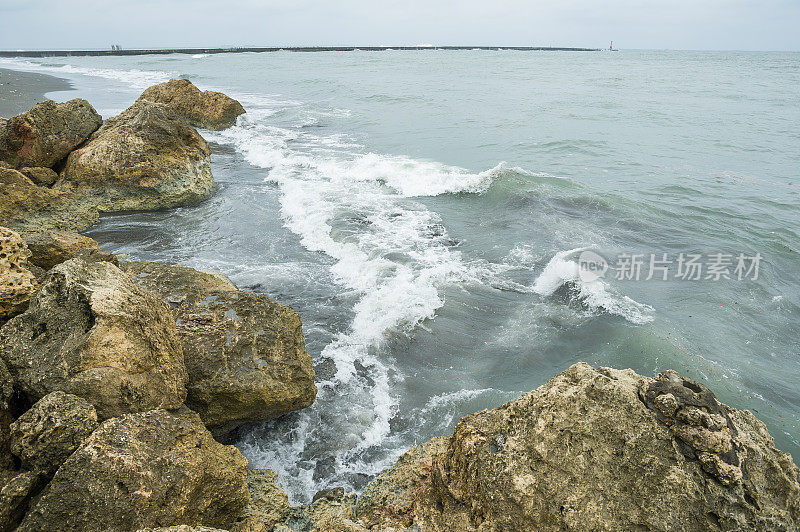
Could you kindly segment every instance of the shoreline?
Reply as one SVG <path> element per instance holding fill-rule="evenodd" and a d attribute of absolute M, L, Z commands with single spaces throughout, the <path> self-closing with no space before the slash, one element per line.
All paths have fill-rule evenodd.
<path fill-rule="evenodd" d="M 568 47 L 537 47 L 515 46 L 320 46 L 316 47 L 241 47 L 219 48 L 174 48 L 152 49 L 108 50 L 20 50 L 16 51 L 0 50 L 0 57 L 12 58 L 17 57 L 41 57 L 98 56 L 125 56 L 148 55 L 191 54 L 252 53 L 277 52 L 281 51 L 298 52 L 324 52 L 381 51 L 399 50 L 407 51 L 446 50 L 472 50 L 495 51 L 499 50 L 528 51 L 601 51 L 606 49 L 594 48 Z"/>
<path fill-rule="evenodd" d="M 73 233 L 43 231 L 41 226 L 32 232 L 0 229 L 6 260 L 5 323 L 0 319 L 0 505 L 0 530 L 44 530 L 56 523 L 69 530 L 138 530 L 156 526 L 213 527 L 234 532 L 273 530 L 531 530 L 616 529 L 635 522 L 652 529 L 791 529 L 800 521 L 800 472 L 753 414 L 722 404 L 704 384 L 668 369 L 655 377 L 579 362 L 511 402 L 462 417 L 456 428 L 408 450 L 386 470 L 358 472 L 371 478 L 364 487 L 339 487 L 314 474 L 316 494 L 294 507 L 280 485 L 289 475 L 255 467 L 231 444 L 240 426 L 267 422 L 308 407 L 317 400 L 317 376 L 305 343 L 300 313 L 262 295 L 239 289 L 223 275 L 164 263 L 131 261 L 102 249 L 97 241 Z M 106 125 L 86 100 L 43 105 L 23 127 L 5 127 L 7 154 L 0 189 L 19 198 L 42 197 L 58 210 L 69 201 L 105 201 L 103 209 L 158 211 L 192 204 L 200 196 L 214 194 L 208 144 L 193 127 L 225 129 L 246 109 L 222 93 L 199 92 L 188 80 L 173 80 L 148 88 L 134 104 Z M 57 184 L 32 183 L 21 172 L 34 166 L 61 174 Z M 47 194 L 77 191 L 60 185 L 90 176 L 76 200 Z M 178 176 L 165 156 L 182 158 L 176 165 L 201 169 Z M 186 195 L 184 182 L 198 182 L 198 174 L 212 182 Z M 153 170 L 144 180 L 132 170 L 131 158 Z M 230 111 L 209 116 L 208 98 Z M 52 155 L 66 143 L 72 147 L 66 157 Z M 157 201 L 147 195 L 156 185 L 164 197 Z M 113 189 L 123 179 L 139 189 Z M 300 427 L 313 432 L 326 419 Z M 48 145 L 37 151 L 19 140 Z M 173 107 L 176 94 L 191 103 Z M 349 432 L 353 439 L 364 440 L 367 433 Z M 315 463 L 326 455 L 312 452 Z M 152 176 L 166 176 L 154 186 Z"/>
<path fill-rule="evenodd" d="M 45 95 L 52 92 L 74 90 L 73 84 L 69 80 L 51 75 L 4 68 L 0 68 L 0 117 L 10 117 L 25 112 L 36 104 L 47 99 Z"/>

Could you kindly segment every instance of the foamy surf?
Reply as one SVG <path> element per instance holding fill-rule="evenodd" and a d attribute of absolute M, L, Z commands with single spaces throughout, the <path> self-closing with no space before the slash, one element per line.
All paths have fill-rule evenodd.
<path fill-rule="evenodd" d="M 10 68 L 17 68 L 22 70 L 67 75 L 81 75 L 101 78 L 126 84 L 135 89 L 144 89 L 150 86 L 167 81 L 172 78 L 177 77 L 177 73 L 164 71 L 131 69 L 127 70 L 119 69 L 83 67 L 68 64 L 56 65 L 19 59 L 5 58 L 0 60 L 0 65 L 6 66 Z"/>
<path fill-rule="evenodd" d="M 599 278 L 592 281 L 586 281 L 581 278 L 579 264 L 574 257 L 588 248 L 577 248 L 557 253 L 548 263 L 533 284 L 532 291 L 544 297 L 550 296 L 563 286 L 567 286 L 571 291 L 576 299 L 588 308 L 594 311 L 602 311 L 619 316 L 634 324 L 643 324 L 653 321 L 653 307 L 638 302 L 625 295 L 619 293 L 605 281 Z"/>
<path fill-rule="evenodd" d="M 480 263 L 466 263 L 451 241 L 438 215 L 413 198 L 465 192 L 481 193 L 505 170 L 502 165 L 478 174 L 436 162 L 365 152 L 358 143 L 341 135 L 315 135 L 302 128 L 312 111 L 289 101 L 271 100 L 249 109 L 231 129 L 209 134 L 209 139 L 234 146 L 252 165 L 265 169 L 265 181 L 279 188 L 282 219 L 306 249 L 323 253 L 335 261 L 329 268 L 335 279 L 355 300 L 350 327 L 322 349 L 318 363 L 334 365 L 329 378 L 321 380 L 316 403 L 297 415 L 296 425 L 317 427 L 307 433 L 295 430 L 294 426 L 273 426 L 270 437 L 248 438 L 240 445 L 254 466 L 285 470 L 286 488 L 297 501 L 307 499 L 320 485 L 320 478 L 312 482 L 314 472 L 322 468 L 313 446 L 324 440 L 332 472 L 324 477 L 327 484 L 354 487 L 353 479 L 377 473 L 390 464 L 403 449 L 385 443 L 393 437 L 390 422 L 398 411 L 399 399 L 392 392 L 404 377 L 384 351 L 385 339 L 411 332 L 444 305 L 443 288 L 492 276 L 493 272 Z M 342 424 L 334 425 L 324 422 L 334 411 Z M 295 127 L 273 125 L 276 119 Z"/>

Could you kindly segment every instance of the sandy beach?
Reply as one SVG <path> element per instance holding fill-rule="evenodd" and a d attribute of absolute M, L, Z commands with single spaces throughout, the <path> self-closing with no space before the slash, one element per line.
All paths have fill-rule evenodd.
<path fill-rule="evenodd" d="M 64 79 L 44 74 L 22 72 L 0 68 L 0 116 L 10 117 L 30 109 L 33 105 L 46 99 L 45 94 L 56 91 L 73 90 L 70 82 Z"/>

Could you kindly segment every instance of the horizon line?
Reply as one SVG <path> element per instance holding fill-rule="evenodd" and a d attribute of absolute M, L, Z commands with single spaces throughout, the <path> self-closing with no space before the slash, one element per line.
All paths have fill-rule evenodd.
<path fill-rule="evenodd" d="M 218 47 L 200 47 L 182 48 L 178 47 L 115 49 L 102 48 L 27 50 L 0 50 L 0 57 L 32 57 L 82 55 L 89 56 L 162 55 L 175 54 L 212 54 L 235 53 L 257 53 L 287 51 L 293 52 L 356 51 L 384 51 L 399 50 L 406 51 L 439 50 L 487 50 L 538 51 L 598 51 L 607 50 L 611 48 L 594 48 L 555 46 L 514 46 L 492 45 L 437 45 L 421 44 L 415 45 L 349 46 L 345 45 L 323 46 L 276 46 L 266 47 L 244 46 Z"/>

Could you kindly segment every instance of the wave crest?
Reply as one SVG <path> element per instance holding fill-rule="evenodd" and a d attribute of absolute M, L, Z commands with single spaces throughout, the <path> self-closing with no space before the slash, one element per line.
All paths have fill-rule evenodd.
<path fill-rule="evenodd" d="M 550 296 L 563 286 L 568 287 L 576 299 L 591 310 L 597 311 L 602 310 L 610 314 L 619 316 L 634 324 L 652 323 L 654 308 L 648 305 L 640 303 L 627 296 L 619 293 L 604 280 L 598 279 L 588 282 L 581 279 L 578 261 L 569 258 L 589 248 L 576 248 L 569 250 L 558 252 L 548 263 L 535 281 L 532 290 L 536 293 L 544 297 Z"/>

